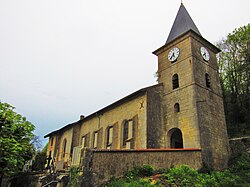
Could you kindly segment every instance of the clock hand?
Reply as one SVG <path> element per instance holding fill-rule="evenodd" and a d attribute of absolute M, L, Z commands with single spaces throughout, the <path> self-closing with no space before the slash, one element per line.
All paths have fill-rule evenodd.
<path fill-rule="evenodd" d="M 175 56 L 173 52 L 171 58 L 172 61 L 172 58 L 175 58 Z"/>

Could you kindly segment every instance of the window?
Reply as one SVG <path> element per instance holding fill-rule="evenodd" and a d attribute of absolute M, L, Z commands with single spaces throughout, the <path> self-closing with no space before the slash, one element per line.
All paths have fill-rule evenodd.
<path fill-rule="evenodd" d="M 128 123 L 128 139 L 132 139 L 133 135 L 133 122 L 131 119 Z"/>
<path fill-rule="evenodd" d="M 128 149 L 132 148 L 131 147 L 131 141 L 133 137 L 133 121 L 131 120 L 126 120 L 124 124 L 123 131 L 123 146 L 124 146 Z"/>
<path fill-rule="evenodd" d="M 205 75 L 206 87 L 209 88 L 211 87 L 211 83 L 209 74 L 206 73 Z"/>
<path fill-rule="evenodd" d="M 67 140 L 65 138 L 63 141 L 63 147 L 62 148 L 63 152 L 61 153 L 63 153 L 63 157 L 65 157 L 66 151 Z"/>
<path fill-rule="evenodd" d="M 124 124 L 123 131 L 123 145 L 125 146 L 126 145 L 126 141 L 128 138 L 128 129 L 129 127 L 127 119 Z"/>
<path fill-rule="evenodd" d="M 179 87 L 178 74 L 174 74 L 172 78 L 172 81 L 173 89 L 175 89 Z"/>
<path fill-rule="evenodd" d="M 86 147 L 86 138 L 87 137 L 83 136 L 81 142 L 82 148 Z"/>
<path fill-rule="evenodd" d="M 111 127 L 108 127 L 107 134 L 107 149 L 110 149 L 113 141 L 113 126 L 109 126 Z"/>
<path fill-rule="evenodd" d="M 175 113 L 180 112 L 180 108 L 179 103 L 175 103 L 174 107 L 174 111 Z"/>
<path fill-rule="evenodd" d="M 98 144 L 98 132 L 94 132 L 94 140 L 93 144 L 94 142 L 93 147 L 96 148 L 97 148 Z"/>

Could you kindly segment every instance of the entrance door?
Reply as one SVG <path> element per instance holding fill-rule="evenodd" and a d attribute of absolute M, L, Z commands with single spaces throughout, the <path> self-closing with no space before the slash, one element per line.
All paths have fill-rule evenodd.
<path fill-rule="evenodd" d="M 170 140 L 171 142 L 171 148 L 183 148 L 183 144 L 182 133 L 180 129 L 176 128 L 171 130 L 172 132 Z"/>

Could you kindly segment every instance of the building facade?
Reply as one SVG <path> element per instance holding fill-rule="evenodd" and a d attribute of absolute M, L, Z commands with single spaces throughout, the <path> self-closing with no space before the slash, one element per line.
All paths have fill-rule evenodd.
<path fill-rule="evenodd" d="M 170 148 L 181 149 L 192 148 L 201 149 L 203 164 L 216 169 L 222 169 L 227 167 L 227 163 L 229 156 L 229 149 L 222 94 L 219 80 L 216 54 L 221 51 L 202 36 L 182 3 L 175 20 L 165 45 L 153 52 L 158 58 L 158 80 L 159 84 L 141 89 L 106 107 L 86 117 L 81 116 L 80 120 L 48 134 L 44 137 L 49 137 L 48 152 L 48 156 L 67 165 L 71 165 L 77 157 L 83 148 L 100 149 L 159 149 Z"/>

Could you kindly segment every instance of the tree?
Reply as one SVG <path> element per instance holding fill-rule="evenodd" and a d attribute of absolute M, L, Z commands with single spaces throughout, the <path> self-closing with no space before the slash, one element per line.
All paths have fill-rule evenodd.
<path fill-rule="evenodd" d="M 234 136 L 238 134 L 243 134 L 250 133 L 249 124 L 250 126 L 250 117 L 249 113 L 250 109 L 250 23 L 248 25 L 235 29 L 232 33 L 228 34 L 227 38 L 220 41 L 217 45 L 222 51 L 218 56 L 219 68 L 220 76 L 222 87 L 224 99 L 224 103 L 227 123 L 228 125 L 229 135 Z"/>
<path fill-rule="evenodd" d="M 36 154 L 35 159 L 32 164 L 32 170 L 37 171 L 41 171 L 45 169 L 45 165 L 47 161 L 47 159 L 46 152 L 40 151 L 39 150 Z"/>
<path fill-rule="evenodd" d="M 3 176 L 9 176 L 21 171 L 25 162 L 26 161 L 32 158 L 32 154 L 34 153 L 34 147 L 31 142 L 31 141 L 34 136 L 32 132 L 35 128 L 33 124 L 26 120 L 27 119 L 14 111 L 14 107 L 6 103 L 0 103 L 0 185 L 2 180 Z"/>
<path fill-rule="evenodd" d="M 45 165 L 47 161 L 47 157 L 46 152 L 47 152 L 48 142 L 41 151 L 39 149 L 36 154 L 35 159 L 32 164 L 32 170 L 36 171 L 40 171 L 45 169 Z"/>

